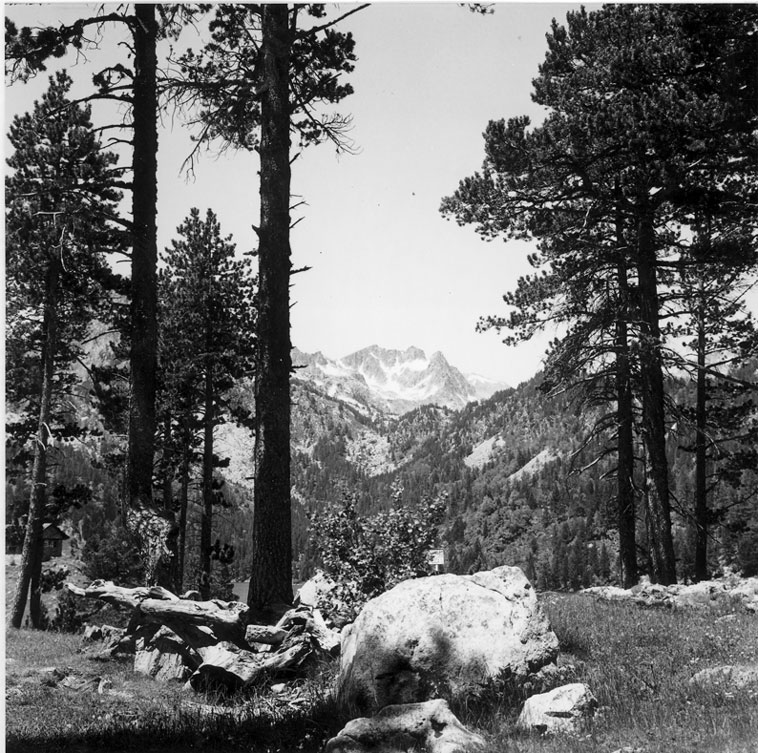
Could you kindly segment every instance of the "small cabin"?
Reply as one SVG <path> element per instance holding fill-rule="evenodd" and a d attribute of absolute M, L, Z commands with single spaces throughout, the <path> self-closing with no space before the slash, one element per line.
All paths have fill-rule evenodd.
<path fill-rule="evenodd" d="M 63 555 L 63 542 L 70 538 L 54 524 L 47 524 L 43 530 L 43 561 L 47 561 L 53 557 L 58 557 Z"/>

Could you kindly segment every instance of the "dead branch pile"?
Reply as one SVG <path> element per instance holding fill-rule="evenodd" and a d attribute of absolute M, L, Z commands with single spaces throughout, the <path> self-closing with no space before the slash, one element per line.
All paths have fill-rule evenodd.
<path fill-rule="evenodd" d="M 132 610 L 128 628 L 120 630 L 106 626 L 88 628 L 84 639 L 105 641 L 95 658 L 108 658 L 120 654 L 134 654 L 134 670 L 160 680 L 187 680 L 193 689 L 198 690 L 221 687 L 234 690 L 270 679 L 295 676 L 302 673 L 307 664 L 320 656 L 337 656 L 340 645 L 339 634 L 329 629 L 317 609 L 304 605 L 287 611 L 275 625 L 251 624 L 249 607 L 245 604 L 218 600 L 200 601 L 177 596 L 161 587 L 123 588 L 99 579 L 84 589 L 68 583 L 67 588 L 78 596 L 97 599 Z"/>

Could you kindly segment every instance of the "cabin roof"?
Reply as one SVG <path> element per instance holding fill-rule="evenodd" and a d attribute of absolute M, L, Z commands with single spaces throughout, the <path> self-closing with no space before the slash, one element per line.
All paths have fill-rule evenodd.
<path fill-rule="evenodd" d="M 54 524 L 47 524 L 43 530 L 43 539 L 48 540 L 66 540 L 70 537 L 64 533 L 60 528 Z"/>

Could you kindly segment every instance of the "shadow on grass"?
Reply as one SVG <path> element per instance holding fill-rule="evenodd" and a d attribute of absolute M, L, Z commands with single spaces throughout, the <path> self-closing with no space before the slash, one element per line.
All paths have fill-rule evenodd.
<path fill-rule="evenodd" d="M 109 722 L 107 727 L 24 736 L 11 732 L 6 739 L 7 753 L 87 753 L 98 751 L 113 753 L 177 753 L 181 751 L 246 751 L 252 753 L 295 750 L 312 753 L 322 750 L 326 740 L 337 732 L 346 722 L 333 700 L 325 699 L 306 708 L 275 712 L 247 707 L 216 708 L 212 714 L 207 715 L 191 710 L 179 709 L 154 715 L 149 719 L 133 719 L 119 723 Z"/>

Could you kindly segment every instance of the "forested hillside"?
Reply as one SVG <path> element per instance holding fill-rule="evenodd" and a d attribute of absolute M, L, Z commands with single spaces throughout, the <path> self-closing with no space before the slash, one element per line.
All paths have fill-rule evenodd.
<path fill-rule="evenodd" d="M 447 514 L 438 539 L 446 551 L 448 570 L 459 572 L 505 564 L 519 564 L 543 588 L 573 588 L 598 582 L 618 582 L 618 536 L 615 528 L 614 461 L 596 441 L 584 446 L 598 415 L 562 397 L 548 397 L 539 390 L 542 374 L 533 380 L 455 413 L 428 405 L 388 423 L 376 432 L 385 438 L 398 468 L 390 472 L 375 475 L 350 460 L 346 449 L 354 434 L 345 425 L 322 437 L 313 456 L 299 455 L 298 468 L 303 468 L 297 485 L 310 510 L 337 501 L 344 492 L 357 494 L 360 509 L 368 515 L 390 504 L 392 483 L 401 482 L 407 504 L 444 492 L 447 496 Z M 758 564 L 753 553 L 758 542 L 758 515 L 753 502 L 758 491 L 758 477 L 754 471 L 744 470 L 736 487 L 722 480 L 712 491 L 713 521 L 711 567 L 729 566 L 752 573 Z M 693 576 L 693 520 L 694 470 L 686 436 L 670 429 L 669 450 L 675 499 L 674 532 L 678 564 L 683 577 Z M 636 513 L 641 569 L 647 570 L 644 513 L 641 506 Z M 675 397 L 685 399 L 688 389 L 684 382 L 671 382 L 670 391 Z M 473 450 L 483 446 L 487 453 L 477 455 Z"/>

